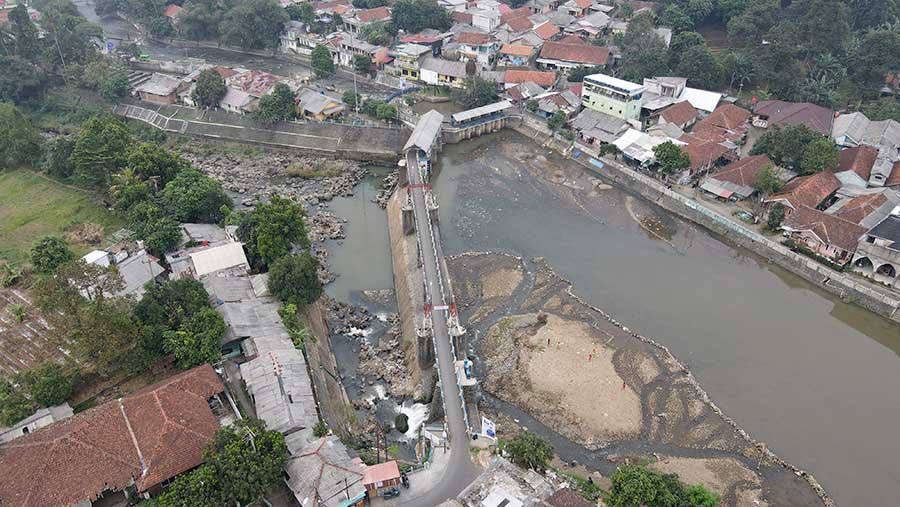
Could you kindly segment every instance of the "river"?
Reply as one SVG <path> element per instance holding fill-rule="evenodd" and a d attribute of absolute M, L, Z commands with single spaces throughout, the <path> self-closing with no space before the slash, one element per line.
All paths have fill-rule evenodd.
<path fill-rule="evenodd" d="M 557 195 L 542 192 L 524 178 L 509 178 L 496 168 L 517 161 L 495 148 L 512 145 L 520 157 L 546 156 L 555 163 L 562 163 L 518 134 L 507 132 L 445 147 L 435 168 L 434 188 L 439 203 L 444 251 L 449 255 L 466 251 L 501 250 L 528 257 L 543 256 L 562 275 L 574 281 L 577 293 L 634 329 L 670 347 L 729 416 L 788 461 L 813 473 L 841 506 L 893 506 L 898 475 L 893 459 L 900 454 L 900 439 L 896 438 L 896 424 L 900 417 L 900 328 L 871 313 L 840 301 L 799 278 L 747 252 L 725 244 L 702 229 L 658 212 L 676 231 L 671 245 L 653 238 L 623 211 L 624 192 L 609 189 L 600 197 L 607 211 L 601 216 L 576 210 Z M 383 214 L 369 201 L 378 183 L 373 179 L 364 182 L 355 198 L 334 200 L 331 207 L 348 221 L 348 240 L 330 256 L 334 271 L 343 275 L 327 290 L 336 297 L 351 299 L 357 289 L 391 287 L 387 234 Z M 480 193 L 465 184 L 486 178 L 498 183 Z"/>

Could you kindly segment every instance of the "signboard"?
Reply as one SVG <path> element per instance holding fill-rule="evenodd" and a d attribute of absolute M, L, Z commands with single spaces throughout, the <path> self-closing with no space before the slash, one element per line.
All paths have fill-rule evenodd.
<path fill-rule="evenodd" d="M 495 439 L 496 437 L 496 433 L 495 426 L 494 422 L 482 416 L 482 434 L 490 438 Z"/>

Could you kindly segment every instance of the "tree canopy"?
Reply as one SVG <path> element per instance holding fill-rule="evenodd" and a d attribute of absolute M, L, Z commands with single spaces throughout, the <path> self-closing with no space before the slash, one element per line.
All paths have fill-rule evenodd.
<path fill-rule="evenodd" d="M 322 77 L 334 73 L 335 67 L 330 50 L 324 45 L 319 44 L 315 47 L 311 56 L 311 62 L 313 69 L 317 76 Z"/>
<path fill-rule="evenodd" d="M 208 306 L 199 310 L 182 322 L 178 329 L 164 332 L 164 349 L 175 356 L 178 367 L 188 369 L 204 364 L 218 362 L 221 356 L 220 341 L 226 331 L 227 327 L 222 316 L 213 309 Z"/>
<path fill-rule="evenodd" d="M 219 28 L 223 38 L 226 43 L 249 49 L 273 49 L 277 47 L 285 23 L 289 20 L 289 16 L 276 0 L 249 0 L 237 4 L 225 14 Z"/>
<path fill-rule="evenodd" d="M 148 285 L 142 299 L 133 306 L 132 313 L 141 327 L 142 347 L 151 359 L 162 356 L 166 351 L 164 343 L 166 333 L 184 328 L 191 329 L 188 323 L 196 315 L 202 311 L 210 308 L 208 293 L 200 282 L 192 279 L 175 279 L 158 285 L 152 284 Z"/>
<path fill-rule="evenodd" d="M 802 170 L 801 166 L 807 146 L 817 138 L 821 138 L 820 134 L 803 125 L 789 125 L 784 127 L 776 126 L 766 131 L 755 143 L 751 151 L 752 155 L 766 154 L 777 166 L 788 167 L 795 170 Z"/>
<path fill-rule="evenodd" d="M 164 188 L 162 195 L 177 221 L 183 222 L 215 223 L 224 218 L 223 207 L 230 209 L 233 205 L 231 198 L 226 195 L 220 182 L 209 177 L 194 169 L 188 169 L 182 171 L 171 181 Z"/>
<path fill-rule="evenodd" d="M 223 79 L 219 73 L 214 69 L 205 69 L 199 75 L 194 89 L 191 93 L 191 97 L 198 107 L 210 108 L 217 107 L 222 99 L 227 94 L 227 88 Z"/>
<path fill-rule="evenodd" d="M 74 253 L 63 239 L 55 236 L 45 236 L 36 240 L 31 250 L 31 260 L 32 268 L 38 273 L 46 275 L 52 275 L 60 265 L 72 261 L 75 257 Z"/>
<path fill-rule="evenodd" d="M 667 141 L 654 147 L 653 151 L 661 172 L 667 175 L 677 174 L 690 167 L 691 161 L 689 156 L 677 145 L 671 141 Z"/>
<path fill-rule="evenodd" d="M 272 92 L 260 98 L 259 102 L 259 106 L 255 114 L 256 120 L 265 125 L 274 125 L 280 122 L 291 119 L 294 115 L 295 95 L 291 89 L 284 83 L 277 83 L 273 88 Z"/>
<path fill-rule="evenodd" d="M 610 478 L 611 485 L 604 499 L 608 507 L 663 507 L 680 506 L 703 507 L 718 507 L 721 498 L 700 485 L 692 486 L 686 486 L 679 481 L 677 476 L 673 474 L 660 474 L 641 465 L 625 465 L 619 467 Z"/>
<path fill-rule="evenodd" d="M 110 185 L 113 174 L 118 172 L 126 166 L 129 150 L 134 141 L 126 126 L 118 119 L 111 116 L 93 116 L 85 122 L 75 144 L 71 157 L 75 177 L 84 184 L 97 187 Z"/>
<path fill-rule="evenodd" d="M 275 195 L 268 203 L 259 204 L 253 211 L 239 215 L 237 234 L 245 246 L 251 261 L 255 265 L 271 266 L 277 259 L 290 253 L 293 244 L 302 249 L 309 248 L 310 244 L 305 223 L 306 214 L 303 206 L 290 199 Z"/>
<path fill-rule="evenodd" d="M 498 97 L 497 90 L 497 85 L 495 81 L 487 80 L 477 76 L 473 76 L 466 79 L 464 88 L 460 90 L 454 90 L 453 94 L 453 98 L 463 106 L 470 109 L 492 103 L 497 101 Z"/>
<path fill-rule="evenodd" d="M 452 24 L 452 19 L 449 13 L 434 0 L 399 0 L 394 3 L 392 13 L 392 20 L 396 27 L 410 33 L 417 33 L 429 28 L 441 31 L 449 29 Z"/>
<path fill-rule="evenodd" d="M 504 451 L 508 454 L 512 462 L 524 468 L 532 469 L 540 473 L 544 472 L 553 456 L 554 450 L 551 444 L 541 437 L 528 431 L 524 431 L 511 440 L 505 443 L 503 447 Z"/>
<path fill-rule="evenodd" d="M 270 267 L 268 278 L 268 286 L 270 291 L 284 303 L 300 306 L 312 303 L 322 294 L 322 286 L 317 274 L 318 266 L 318 260 L 308 252 L 283 256 L 274 262 Z"/>
<path fill-rule="evenodd" d="M 21 165 L 34 165 L 40 158 L 42 140 L 38 131 L 16 106 L 7 102 L 0 102 L 0 123 L 3 127 L 0 131 L 0 168 L 14 168 Z"/>

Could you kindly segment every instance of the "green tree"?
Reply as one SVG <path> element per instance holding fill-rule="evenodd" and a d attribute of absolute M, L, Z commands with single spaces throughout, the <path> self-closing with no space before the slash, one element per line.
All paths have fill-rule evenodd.
<path fill-rule="evenodd" d="M 222 207 L 229 209 L 234 205 L 231 198 L 226 195 L 220 182 L 193 169 L 182 171 L 164 187 L 162 194 L 167 206 L 177 221 L 182 222 L 216 223 L 224 218 Z"/>
<path fill-rule="evenodd" d="M 554 450 L 551 444 L 541 437 L 528 431 L 524 431 L 511 440 L 506 443 L 503 448 L 510 458 L 512 462 L 524 468 L 532 469 L 540 473 L 544 472 L 553 456 Z"/>
<path fill-rule="evenodd" d="M 220 30 L 225 43 L 248 49 L 273 49 L 277 47 L 285 23 L 289 20 L 289 16 L 276 0 L 247 0 L 236 5 L 226 13 L 220 25 Z"/>
<path fill-rule="evenodd" d="M 396 27 L 409 33 L 418 33 L 428 28 L 442 31 L 449 29 L 452 24 L 452 19 L 449 13 L 434 0 L 399 0 L 394 3 L 392 13 L 392 20 Z"/>
<path fill-rule="evenodd" d="M 460 90 L 454 90 L 453 94 L 453 98 L 463 106 L 467 108 L 473 108 L 496 102 L 498 98 L 496 82 L 473 76 L 465 80 L 464 88 Z"/>
<path fill-rule="evenodd" d="M 180 173 L 191 168 L 190 163 L 180 155 L 154 143 L 141 143 L 128 153 L 127 166 L 141 181 L 149 181 L 157 188 L 162 188 Z"/>
<path fill-rule="evenodd" d="M 526 108 L 530 111 L 534 112 L 538 110 L 539 106 L 539 101 L 535 99 L 529 99 L 526 103 Z"/>
<path fill-rule="evenodd" d="M 864 30 L 896 22 L 900 16 L 900 2 L 897 0 L 849 0 L 849 9 L 853 19 L 852 20 L 853 27 L 858 30 Z"/>
<path fill-rule="evenodd" d="M 41 274 L 48 275 L 53 274 L 59 266 L 72 260 L 76 257 L 73 252 L 64 240 L 55 236 L 44 236 L 36 241 L 31 249 L 31 258 L 32 268 L 37 272 Z"/>
<path fill-rule="evenodd" d="M 206 461 L 214 466 L 219 479 L 223 496 L 230 501 L 245 505 L 255 500 L 267 491 L 282 478 L 282 468 L 288 451 L 283 435 L 276 431 L 266 431 L 263 422 L 255 419 L 244 419 L 230 426 L 220 429 L 216 439 L 206 453 Z"/>
<path fill-rule="evenodd" d="M 204 2 L 188 2 L 184 5 L 184 9 L 179 15 L 176 22 L 176 31 L 183 37 L 189 40 L 198 41 L 215 39 L 219 34 L 219 24 L 221 23 L 223 12 L 219 9 L 217 4 L 212 4 Z"/>
<path fill-rule="evenodd" d="M 565 113 L 561 110 L 555 113 L 548 121 L 548 125 L 551 130 L 555 131 L 563 127 L 567 121 L 567 117 Z"/>
<path fill-rule="evenodd" d="M 270 266 L 268 278 L 268 288 L 282 302 L 299 306 L 309 304 L 317 300 L 322 295 L 322 286 L 317 274 L 318 268 L 318 260 L 308 252 L 282 256 Z"/>
<path fill-rule="evenodd" d="M 328 432 L 328 427 L 324 420 L 320 420 L 316 424 L 313 429 L 313 433 L 315 437 L 320 438 L 327 436 Z"/>
<path fill-rule="evenodd" d="M 695 23 L 680 5 L 676 3 L 670 3 L 663 8 L 659 16 L 659 25 L 664 26 L 671 27 L 674 33 L 689 31 L 694 29 Z"/>
<path fill-rule="evenodd" d="M 809 143 L 804 150 L 800 166 L 801 171 L 805 174 L 809 174 L 826 170 L 834 170 L 837 166 L 839 155 L 839 149 L 831 139 L 822 137 L 818 137 Z"/>
<path fill-rule="evenodd" d="M 718 495 L 709 491 L 702 485 L 691 485 L 685 487 L 684 492 L 688 501 L 688 505 L 692 507 L 718 507 L 721 500 Z"/>
<path fill-rule="evenodd" d="M 821 137 L 818 133 L 803 125 L 789 125 L 784 127 L 776 126 L 768 130 L 757 140 L 751 151 L 752 155 L 766 154 L 778 166 L 799 170 L 802 159 L 807 146 L 815 139 Z"/>
<path fill-rule="evenodd" d="M 383 102 L 378 105 L 376 111 L 376 115 L 379 119 L 388 121 L 393 120 L 397 118 L 397 110 L 395 106 Z"/>
<path fill-rule="evenodd" d="M 82 16 L 75 5 L 69 0 L 48 0 L 43 2 L 41 22 L 41 26 L 45 32 L 44 41 L 53 41 L 44 47 L 43 58 L 46 63 L 54 67 L 54 72 L 59 74 L 64 67 L 82 65 L 96 58 L 98 52 L 94 40 L 103 39 L 102 30 L 99 26 L 89 22 Z"/>
<path fill-rule="evenodd" d="M 49 84 L 48 75 L 42 67 L 19 57 L 0 55 L 0 101 L 10 101 L 17 104 L 27 104 L 38 103 L 42 97 Z"/>
<path fill-rule="evenodd" d="M 311 3 L 307 2 L 297 4 L 290 4 L 285 9 L 291 20 L 300 21 L 308 25 L 311 25 L 315 23 L 315 11 Z"/>
<path fill-rule="evenodd" d="M 156 357 L 162 356 L 165 352 L 164 341 L 166 332 L 178 330 L 185 326 L 190 319 L 201 311 L 210 308 L 209 295 L 201 283 L 192 279 L 179 279 L 168 281 L 162 284 L 149 284 L 143 297 L 133 308 L 132 313 L 141 326 L 142 346 L 151 356 Z"/>
<path fill-rule="evenodd" d="M 722 86 L 723 74 L 722 67 L 718 61 L 705 45 L 695 45 L 688 48 L 681 53 L 676 70 L 676 74 L 680 76 L 687 77 L 689 84 L 695 86 L 705 89 L 717 89 Z"/>
<path fill-rule="evenodd" d="M 64 403 L 72 394 L 74 379 L 62 366 L 54 362 L 46 362 L 21 374 L 23 386 L 30 396 L 31 400 L 45 407 L 55 406 Z"/>
<path fill-rule="evenodd" d="M 582 82 L 585 77 L 593 74 L 605 72 L 605 68 L 601 66 L 595 66 L 591 67 L 585 66 L 579 66 L 569 72 L 567 79 L 568 82 Z"/>
<path fill-rule="evenodd" d="M 371 56 L 367 55 L 354 55 L 353 61 L 354 69 L 358 72 L 367 74 L 371 71 L 373 63 Z"/>
<path fill-rule="evenodd" d="M 605 498 L 606 504 L 610 507 L 665 507 L 682 505 L 683 489 L 674 476 L 661 476 L 655 472 L 639 465 L 626 465 L 618 468 L 611 477 L 611 485 Z"/>
<path fill-rule="evenodd" d="M 115 268 L 74 261 L 59 266 L 56 277 L 42 277 L 35 286 L 35 302 L 53 328 L 66 330 L 62 343 L 78 363 L 102 376 L 106 377 L 128 362 L 137 345 L 138 331 L 130 316 L 130 302 L 123 297 L 111 296 L 124 290 L 124 283 Z"/>
<path fill-rule="evenodd" d="M 3 101 L 0 105 L 0 124 L 5 125 L 0 131 L 0 168 L 15 168 L 21 165 L 33 165 L 40 159 L 42 140 L 37 130 L 15 105 Z"/>
<path fill-rule="evenodd" d="M 342 100 L 348 107 L 352 108 L 356 108 L 358 104 L 362 104 L 362 96 L 359 94 L 351 90 L 345 91 L 342 96 Z"/>
<path fill-rule="evenodd" d="M 254 113 L 256 120 L 265 125 L 271 126 L 283 121 L 288 120 L 293 117 L 295 104 L 293 91 L 284 83 L 277 83 L 273 88 L 272 92 L 260 98 L 258 110 Z"/>
<path fill-rule="evenodd" d="M 888 72 L 896 72 L 900 65 L 900 31 L 885 28 L 868 31 L 861 39 L 854 64 L 850 66 L 852 79 L 857 85 L 859 94 L 865 97 L 874 98 L 883 84 L 884 78 Z"/>
<path fill-rule="evenodd" d="M 227 88 L 223 79 L 219 73 L 214 69 L 205 69 L 198 76 L 195 87 L 191 93 L 191 98 L 198 107 L 210 108 L 217 107 L 227 92 Z"/>
<path fill-rule="evenodd" d="M 238 224 L 237 235 L 244 244 L 251 261 L 256 266 L 271 266 L 277 259 L 290 253 L 292 245 L 296 245 L 303 250 L 309 248 L 310 244 L 305 223 L 306 214 L 303 206 L 290 199 L 274 195 L 270 202 L 258 205 L 252 212 L 240 215 Z"/>
<path fill-rule="evenodd" d="M 669 54 L 670 66 L 674 68 L 678 66 L 681 55 L 690 48 L 697 46 L 707 46 L 704 37 L 699 33 L 691 31 L 685 31 L 675 35 L 672 39 L 669 50 Z"/>
<path fill-rule="evenodd" d="M 125 167 L 127 160 L 127 156 L 133 143 L 133 138 L 124 124 L 116 118 L 109 116 L 93 116 L 85 122 L 77 140 L 71 156 L 73 167 L 74 176 L 85 184 L 93 186 L 109 186 L 113 175 Z"/>
<path fill-rule="evenodd" d="M 323 77 L 334 73 L 335 69 L 331 53 L 325 45 L 319 45 L 316 46 L 311 55 L 311 61 L 313 69 L 317 76 Z"/>
<path fill-rule="evenodd" d="M 869 102 L 862 105 L 862 111 L 870 120 L 877 121 L 891 119 L 900 122 L 900 101 L 888 98 Z"/>
<path fill-rule="evenodd" d="M 161 256 L 170 251 L 181 241 L 181 230 L 179 224 L 170 216 L 155 202 L 148 200 L 133 203 L 128 211 L 129 228 L 134 232 L 136 237 L 143 240 L 148 250 L 154 255 Z"/>
<path fill-rule="evenodd" d="M 104 82 L 102 92 L 103 96 L 109 100 L 115 100 L 127 95 L 129 88 L 129 83 L 127 74 L 121 73 L 115 73 L 108 77 Z"/>
<path fill-rule="evenodd" d="M 158 16 L 148 20 L 144 23 L 151 35 L 158 38 L 169 37 L 175 34 L 175 30 L 172 24 L 168 18 L 162 16 Z"/>
<path fill-rule="evenodd" d="M 654 147 L 653 150 L 656 160 L 659 165 L 659 169 L 663 174 L 670 175 L 679 173 L 690 167 L 691 161 L 689 156 L 677 145 L 671 141 L 667 141 Z"/>
<path fill-rule="evenodd" d="M 11 36 L 13 49 L 14 54 L 30 62 L 35 62 L 39 54 L 41 47 L 40 35 L 38 29 L 32 21 L 24 3 L 20 3 L 8 12 L 8 27 L 5 28 Z"/>
<path fill-rule="evenodd" d="M 27 399 L 23 392 L 15 387 L 7 381 L 0 379 L 0 425 L 5 426 L 11 426 L 32 414 L 36 408 L 31 401 Z"/>
<path fill-rule="evenodd" d="M 668 61 L 668 50 L 662 38 L 653 31 L 653 21 L 651 16 L 641 13 L 630 22 L 628 31 L 622 36 L 617 38 L 622 51 L 622 62 L 621 77 L 632 81 L 641 82 L 643 78 L 665 75 L 669 74 Z"/>
<path fill-rule="evenodd" d="M 401 413 L 396 416 L 395 415 L 394 424 L 397 431 L 405 434 L 409 430 L 408 417 L 406 414 Z"/>
<path fill-rule="evenodd" d="M 783 182 L 779 179 L 772 166 L 766 166 L 758 172 L 753 184 L 753 187 L 761 193 L 765 195 L 770 195 L 775 193 L 783 187 Z"/>
<path fill-rule="evenodd" d="M 171 353 L 175 356 L 178 366 L 183 369 L 189 369 L 204 364 L 217 362 L 221 357 L 221 347 L 220 340 L 226 331 L 227 327 L 221 315 L 211 308 L 207 307 L 196 312 L 189 318 L 176 330 L 172 330 L 164 332 L 164 347 L 167 353 Z"/>
<path fill-rule="evenodd" d="M 219 507 L 229 504 L 223 496 L 222 486 L 215 467 L 209 464 L 205 464 L 187 473 L 179 475 L 172 484 L 165 489 L 156 500 L 155 507 Z"/>
<path fill-rule="evenodd" d="M 783 204 L 777 201 L 770 209 L 767 220 L 767 228 L 771 231 L 775 231 L 779 229 L 785 217 L 785 208 Z"/>
<path fill-rule="evenodd" d="M 60 179 L 66 179 L 72 176 L 74 169 L 72 164 L 70 158 L 75 146 L 75 139 L 68 137 L 64 137 L 60 136 L 48 142 L 45 146 L 41 165 L 43 170 L 53 177 Z"/>

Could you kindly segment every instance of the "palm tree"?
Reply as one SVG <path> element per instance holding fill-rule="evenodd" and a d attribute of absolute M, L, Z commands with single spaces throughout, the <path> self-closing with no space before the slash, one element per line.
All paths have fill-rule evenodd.
<path fill-rule="evenodd" d="M 753 63 L 751 58 L 745 54 L 741 53 L 735 54 L 734 65 L 734 70 L 732 74 L 731 81 L 728 89 L 732 89 L 735 82 L 739 83 L 739 95 L 745 84 L 748 84 L 752 80 L 753 74 Z"/>
<path fill-rule="evenodd" d="M 826 53 L 817 57 L 814 65 L 809 74 L 810 79 L 819 80 L 826 78 L 832 81 L 838 81 L 846 74 L 846 70 L 841 61 L 830 53 Z"/>

